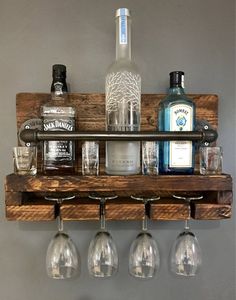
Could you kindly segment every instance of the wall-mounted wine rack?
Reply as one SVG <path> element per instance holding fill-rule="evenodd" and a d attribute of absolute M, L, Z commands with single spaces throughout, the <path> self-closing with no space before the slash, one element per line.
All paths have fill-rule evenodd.
<path fill-rule="evenodd" d="M 72 176 L 45 176 L 39 173 L 35 176 L 21 176 L 13 174 L 6 176 L 5 191 L 6 216 L 8 220 L 35 221 L 54 220 L 60 211 L 61 216 L 63 220 L 99 220 L 99 202 L 88 198 L 89 193 L 94 192 L 102 194 L 116 193 L 118 198 L 106 202 L 106 220 L 138 220 L 144 217 L 144 206 L 142 202 L 133 200 L 129 197 L 134 194 L 151 195 L 161 195 L 160 200 L 154 201 L 150 204 L 150 220 L 181 220 L 192 218 L 201 220 L 226 219 L 231 217 L 231 208 L 233 196 L 232 189 L 232 178 L 228 174 L 205 176 L 199 174 L 198 157 L 196 155 L 196 170 L 194 175 L 169 175 L 147 176 L 143 175 L 121 176 L 109 176 L 104 174 L 104 160 L 105 154 L 104 141 L 100 141 L 100 176 L 81 176 L 81 142 L 79 141 L 77 147 L 77 174 Z M 78 113 L 77 120 L 77 128 L 82 132 L 98 133 L 105 130 L 105 105 L 104 94 L 74 94 L 69 95 L 71 101 L 76 105 Z M 18 133 L 25 128 L 35 129 L 40 127 L 39 114 L 40 106 L 50 99 L 50 94 L 30 93 L 19 93 L 16 98 L 17 122 Z M 218 97 L 214 95 L 189 95 L 196 104 L 197 119 L 207 121 L 211 128 L 217 130 L 218 120 Z M 141 135 L 151 131 L 155 135 L 157 120 L 157 114 L 158 104 L 165 95 L 147 94 L 142 96 Z M 45 200 L 44 196 L 48 194 L 57 195 L 74 194 L 75 199 L 63 202 L 59 207 L 55 202 Z M 198 194 L 203 194 L 203 199 L 194 201 L 190 204 L 182 200 L 173 199 L 173 194 L 183 194 L 187 195 Z M 202 133 L 196 132 L 196 139 L 200 139 Z M 39 171 L 41 164 L 41 158 L 39 154 L 38 161 Z M 23 143 L 22 138 L 18 143 Z"/>

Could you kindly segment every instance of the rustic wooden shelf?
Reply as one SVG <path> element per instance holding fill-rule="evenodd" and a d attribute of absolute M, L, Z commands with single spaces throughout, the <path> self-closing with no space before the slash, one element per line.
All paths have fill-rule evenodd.
<path fill-rule="evenodd" d="M 217 175 L 213 176 L 193 175 L 176 176 L 174 175 L 145 176 L 141 175 L 127 176 L 110 176 L 106 175 L 94 176 L 45 176 L 41 175 L 31 176 L 23 176 L 11 174 L 6 177 L 5 189 L 6 193 L 6 217 L 10 220 L 23 220 L 27 221 L 52 220 L 58 215 L 58 205 L 53 201 L 45 201 L 43 197 L 49 193 L 52 195 L 73 193 L 77 196 L 74 200 L 64 201 L 60 207 L 60 214 L 64 220 L 99 220 L 99 202 L 88 198 L 89 193 L 94 192 L 105 194 L 114 193 L 118 195 L 118 199 L 107 201 L 106 206 L 106 218 L 109 220 L 139 220 L 143 218 L 144 212 L 144 206 L 142 202 L 133 200 L 129 197 L 134 194 L 151 195 L 161 195 L 161 200 L 153 201 L 150 205 L 150 218 L 153 220 L 183 220 L 191 217 L 197 219 L 223 219 L 231 217 L 232 189 L 232 178 L 228 175 Z M 190 205 L 184 201 L 173 199 L 172 194 L 182 194 L 191 195 L 193 192 L 204 195 L 203 200 L 193 201 Z"/>
<path fill-rule="evenodd" d="M 161 196 L 160 200 L 154 201 L 150 204 L 149 217 L 153 220 L 182 220 L 192 218 L 202 220 L 209 220 L 226 219 L 231 217 L 232 193 L 232 177 L 226 174 L 211 176 L 197 175 L 199 170 L 197 154 L 196 159 L 196 175 L 186 175 L 172 176 L 167 175 L 151 176 L 136 175 L 132 176 L 112 176 L 104 175 L 105 143 L 100 141 L 100 176 L 81 176 L 81 143 L 78 141 L 77 156 L 77 176 L 44 176 L 39 174 L 35 176 L 21 176 L 13 174 L 6 176 L 5 187 L 6 218 L 10 220 L 31 221 L 45 221 L 54 220 L 60 212 L 62 220 L 99 220 L 99 202 L 88 198 L 89 193 L 94 192 L 108 194 L 112 192 L 118 195 L 117 199 L 106 202 L 105 212 L 107 220 L 141 220 L 144 215 L 144 206 L 142 202 L 130 199 L 130 195 L 135 194 L 150 195 L 157 194 Z M 105 99 L 104 94 L 75 94 L 69 94 L 70 101 L 78 108 L 76 128 L 82 131 L 105 131 Z M 40 106 L 50 99 L 50 94 L 34 93 L 19 93 L 16 98 L 17 133 L 27 121 L 33 120 L 32 124 L 37 124 L 40 113 Z M 189 95 L 196 104 L 197 119 L 207 121 L 213 129 L 217 129 L 218 121 L 218 97 L 214 95 L 200 95 Z M 165 95 L 151 94 L 146 94 L 142 96 L 141 131 L 156 131 L 157 113 L 159 103 Z M 76 195 L 75 200 L 65 201 L 59 206 L 55 201 L 46 201 L 43 197 L 49 193 L 64 194 L 72 193 Z M 203 195 L 203 200 L 194 201 L 190 204 L 182 200 L 173 199 L 173 194 L 183 194 L 188 195 L 195 193 Z M 40 151 L 38 157 L 38 166 L 40 171 L 41 162 Z"/>

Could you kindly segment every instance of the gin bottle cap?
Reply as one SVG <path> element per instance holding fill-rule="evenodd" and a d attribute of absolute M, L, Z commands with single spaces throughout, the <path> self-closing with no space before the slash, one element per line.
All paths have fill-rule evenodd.
<path fill-rule="evenodd" d="M 170 72 L 170 87 L 184 87 L 184 72 L 182 71 L 172 71 L 174 72 Z"/>
<path fill-rule="evenodd" d="M 120 8 L 116 10 L 116 17 L 125 16 L 130 16 L 130 10 L 126 8 Z"/>

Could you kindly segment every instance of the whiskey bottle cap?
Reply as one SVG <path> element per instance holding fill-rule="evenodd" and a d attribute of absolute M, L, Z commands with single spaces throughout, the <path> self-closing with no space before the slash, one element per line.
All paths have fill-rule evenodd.
<path fill-rule="evenodd" d="M 66 77 L 66 66 L 61 64 L 54 64 L 52 67 L 52 72 L 53 78 L 61 78 L 65 79 Z"/>
<path fill-rule="evenodd" d="M 170 72 L 170 87 L 183 87 L 184 85 L 184 72 L 182 71 L 172 71 L 174 72 Z"/>

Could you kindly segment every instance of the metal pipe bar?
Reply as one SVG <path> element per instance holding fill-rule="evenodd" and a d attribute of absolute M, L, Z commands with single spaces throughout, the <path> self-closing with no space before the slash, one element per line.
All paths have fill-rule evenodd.
<path fill-rule="evenodd" d="M 80 132 L 58 131 L 41 131 L 33 129 L 23 129 L 20 134 L 20 138 L 25 142 L 36 142 L 43 141 L 62 140 L 66 140 L 95 141 L 156 141 L 183 140 L 198 141 L 210 143 L 215 141 L 217 138 L 217 132 L 211 129 L 199 131 L 178 131 L 166 132 L 162 131 L 142 132 L 123 132 L 118 131 L 114 132 L 100 131 L 96 132 L 94 131 Z"/>

